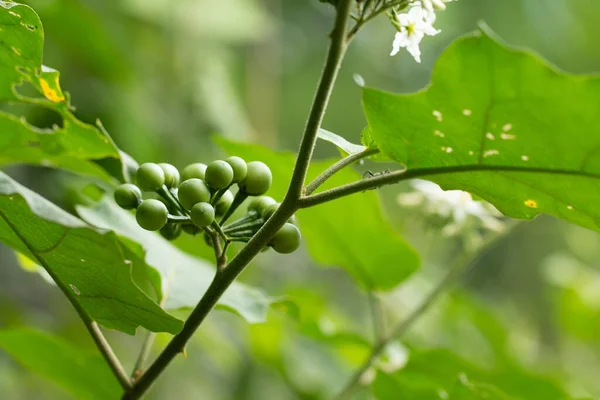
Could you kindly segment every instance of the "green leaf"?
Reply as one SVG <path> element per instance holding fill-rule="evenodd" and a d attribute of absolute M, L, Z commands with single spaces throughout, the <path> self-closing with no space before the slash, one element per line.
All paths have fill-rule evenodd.
<path fill-rule="evenodd" d="M 112 181 L 112 177 L 94 162 L 94 160 L 112 159 L 120 161 L 120 155 L 110 136 L 103 130 L 80 121 L 72 114 L 68 96 L 62 91 L 59 81 L 59 72 L 42 65 L 42 56 L 44 35 L 41 22 L 35 12 L 28 6 L 10 2 L 0 1 L 0 77 L 0 101 L 6 101 L 36 105 L 55 111 L 62 117 L 62 127 L 56 126 L 50 129 L 42 129 L 32 126 L 25 119 L 0 110 L 0 164 L 22 163 L 60 168 L 100 178 L 106 181 Z M 35 98 L 20 94 L 18 90 L 23 84 L 32 86 L 41 96 Z M 123 178 L 120 173 L 117 178 Z"/>
<path fill-rule="evenodd" d="M 333 144 L 341 151 L 342 155 L 349 155 L 361 152 L 367 148 L 364 146 L 355 144 L 348 141 L 344 138 L 334 133 L 321 128 L 320 128 L 318 132 L 318 138 L 324 140 Z"/>
<path fill-rule="evenodd" d="M 517 368 L 498 370 L 487 370 L 469 363 L 449 351 L 441 349 L 413 351 L 407 364 L 396 372 L 390 373 L 379 371 L 373 386 L 376 395 L 379 400 L 396 399 L 398 393 L 402 393 L 404 398 L 409 400 L 445 398 L 455 400 L 471 400 L 488 399 L 492 400 L 527 399 L 568 400 L 569 396 L 560 388 L 551 381 L 543 377 L 536 376 Z"/>
<path fill-rule="evenodd" d="M 56 384 L 70 393 L 77 399 L 97 400 L 118 399 L 122 391 L 120 386 L 102 357 L 97 352 L 91 353 L 85 349 L 79 348 L 60 338 L 47 333 L 27 328 L 0 330 L 0 347 L 26 368 Z"/>
<path fill-rule="evenodd" d="M 411 94 L 391 94 L 372 89 L 364 89 L 363 103 L 372 138 L 384 153 L 407 167 L 409 172 L 434 181 L 446 189 L 462 189 L 473 193 L 490 202 L 506 215 L 521 219 L 530 219 L 541 213 L 546 213 L 589 228 L 600 230 L 600 209 L 596 206 L 600 201 L 600 127 L 598 120 L 600 78 L 568 75 L 557 71 L 532 54 L 508 48 L 497 41 L 488 30 L 458 40 L 445 51 L 437 62 L 430 86 L 419 92 Z"/>
<path fill-rule="evenodd" d="M 166 297 L 165 309 L 180 309 L 194 307 L 198 302 L 208 287 L 215 273 L 215 266 L 201 259 L 196 258 L 180 250 L 175 246 L 154 232 L 148 232 L 139 227 L 132 214 L 120 208 L 110 198 L 106 197 L 92 206 L 78 206 L 77 210 L 80 216 L 89 223 L 100 228 L 112 230 L 118 234 L 130 239 L 124 243 L 131 245 L 141 244 L 146 253 L 146 262 L 158 271 L 162 277 L 163 291 Z M 234 282 L 219 301 L 218 306 L 238 314 L 251 323 L 257 323 L 266 321 L 266 313 L 269 306 L 273 301 L 261 291 L 238 282 Z M 196 238 L 199 246 L 205 246 L 203 237 L 200 235 Z"/>
<path fill-rule="evenodd" d="M 139 325 L 151 330 L 177 333 L 182 327 L 182 322 L 164 311 L 133 282 L 132 275 L 151 274 L 151 269 L 132 251 L 121 243 L 113 232 L 99 232 L 35 193 L 20 185 L 0 171 L 0 241 L 40 264 L 52 277 L 59 287 L 83 308 L 90 318 L 106 327 L 133 334 Z"/>
<path fill-rule="evenodd" d="M 311 208 L 300 210 L 297 214 L 301 231 L 310 253 L 317 262 L 344 268 L 361 286 L 374 290 L 392 289 L 418 269 L 419 259 L 415 252 L 390 226 L 382 214 L 376 192 L 368 191 L 361 194 L 347 197 Z M 218 142 L 228 153 L 238 155 L 249 161 L 260 160 L 269 165 L 273 174 L 273 183 L 269 195 L 281 201 L 289 184 L 295 159 L 292 153 L 278 153 L 261 146 L 244 144 L 218 139 Z M 344 169 L 329 180 L 323 187 L 329 188 L 361 179 L 360 175 L 351 169 Z M 312 162 L 308 179 L 312 178 L 332 164 L 335 160 Z"/>

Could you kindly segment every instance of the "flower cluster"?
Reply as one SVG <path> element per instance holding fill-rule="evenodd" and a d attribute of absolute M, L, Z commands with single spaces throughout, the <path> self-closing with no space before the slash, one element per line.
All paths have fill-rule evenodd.
<path fill-rule="evenodd" d="M 398 13 L 393 7 L 388 14 L 392 23 L 397 30 L 393 43 L 393 48 L 390 54 L 392 56 L 397 54 L 401 48 L 406 48 L 419 64 L 421 54 L 419 46 L 420 42 L 426 35 L 431 36 L 437 35 L 441 31 L 433 27 L 436 17 L 435 10 L 444 10 L 446 7 L 445 3 L 453 1 L 454 0 L 420 0 L 412 2 L 409 6 L 408 12 L 404 13 Z"/>
<path fill-rule="evenodd" d="M 459 190 L 450 190 L 446 191 L 436 184 L 432 182 L 421 180 L 415 180 L 412 184 L 415 191 L 398 195 L 399 204 L 406 207 L 421 207 L 425 215 L 429 217 L 429 223 L 433 225 L 441 225 L 441 234 L 447 237 L 461 237 L 467 247 L 477 248 L 482 240 L 482 234 L 487 231 L 502 232 L 505 228 L 501 213 L 492 205 L 484 201 L 475 201 L 470 193 Z"/>

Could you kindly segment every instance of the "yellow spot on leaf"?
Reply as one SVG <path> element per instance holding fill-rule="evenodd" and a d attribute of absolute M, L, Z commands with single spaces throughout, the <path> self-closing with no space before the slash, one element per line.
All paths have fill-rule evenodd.
<path fill-rule="evenodd" d="M 529 199 L 524 202 L 525 205 L 530 208 L 537 208 L 538 206 L 536 201 Z"/>
<path fill-rule="evenodd" d="M 41 87 L 43 91 L 45 97 L 54 102 L 60 102 L 66 100 L 60 89 L 59 81 L 58 80 L 58 76 L 55 76 L 54 88 L 50 87 L 49 83 L 45 79 L 41 78 L 39 79 Z"/>
<path fill-rule="evenodd" d="M 29 272 L 35 272 L 38 270 L 39 266 L 38 264 L 25 255 L 21 253 L 16 253 L 17 257 L 17 259 L 19 263 L 23 269 Z"/>
<path fill-rule="evenodd" d="M 11 46 L 12 51 L 18 56 L 21 56 L 21 52 L 18 49 L 13 46 Z"/>

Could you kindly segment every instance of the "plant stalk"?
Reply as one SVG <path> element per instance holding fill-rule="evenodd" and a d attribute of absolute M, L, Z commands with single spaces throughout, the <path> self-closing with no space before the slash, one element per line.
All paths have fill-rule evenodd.
<path fill-rule="evenodd" d="M 188 341 L 214 307 L 222 295 L 250 262 L 268 243 L 275 234 L 297 210 L 305 178 L 319 129 L 347 46 L 346 34 L 351 7 L 354 0 L 341 0 L 338 6 L 328 54 L 301 143 L 300 149 L 288 191 L 282 203 L 275 213 L 228 264 L 221 266 L 207 290 L 184 324 L 182 331 L 175 335 L 157 359 L 123 396 L 121 400 L 138 400 L 147 391 L 178 353 L 182 353 Z M 221 221 L 222 225 L 232 213 L 233 205 Z"/>

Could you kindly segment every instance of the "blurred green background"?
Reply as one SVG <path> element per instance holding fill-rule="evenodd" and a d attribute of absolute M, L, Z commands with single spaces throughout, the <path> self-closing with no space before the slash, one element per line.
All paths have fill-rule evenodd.
<path fill-rule="evenodd" d="M 40 14 L 46 37 L 44 63 L 61 71 L 62 88 L 70 92 L 79 117 L 90 123 L 99 117 L 118 145 L 139 161 L 171 162 L 180 168 L 194 161 L 206 162 L 222 155 L 210 137 L 214 135 L 260 143 L 275 149 L 296 150 L 323 60 L 334 9 L 315 0 L 24 0 Z M 479 366 L 506 365 L 544 375 L 574 396 L 600 397 L 600 237 L 595 233 L 549 218 L 538 218 L 532 222 L 519 224 L 472 263 L 460 286 L 419 321 L 401 343 L 410 348 L 447 348 Z M 301 309 L 301 322 L 275 309 L 266 324 L 250 326 L 236 316 L 218 311 L 212 314 L 188 348 L 188 359 L 178 358 L 153 390 L 150 399 L 325 399 L 341 387 L 357 363 L 366 355 L 365 341 L 373 337 L 367 297 L 341 269 L 316 266 L 304 250 L 289 258 L 270 254 L 260 257 L 241 279 L 276 296 L 287 296 Z M 405 52 L 389 58 L 394 30 L 384 17 L 367 26 L 352 45 L 337 83 L 324 127 L 356 142 L 365 124 L 354 74 L 362 76 L 368 85 L 392 91 L 415 91 L 427 84 L 435 59 L 448 43 L 485 21 L 506 43 L 532 49 L 568 73 L 600 72 L 600 2 L 593 0 L 460 0 L 438 15 L 437 26 L 443 33 L 422 42 L 423 62 L 418 64 Z M 77 316 L 61 293 L 35 273 L 24 272 L 9 249 L 0 246 L 0 327 L 33 326 L 48 330 L 89 349 L 95 349 Z M 465 250 L 462 239 L 445 237 L 423 212 L 399 205 L 398 195 L 411 189 L 407 184 L 382 189 L 380 199 L 391 222 L 422 254 L 424 268 L 400 288 L 381 295 L 387 320 L 395 321 L 407 314 Z M 9 400 L 69 398 L 67 393 L 27 371 L 0 352 L 0 396 Z M 70 175 L 40 169 L 10 168 L 12 176 L 68 208 Z M 142 331 L 135 338 L 115 333 L 109 335 L 127 368 L 132 368 Z M 20 109 L 31 122 L 44 127 L 56 122 L 56 116 L 38 108 Z M 336 156 L 338 151 L 327 143 L 318 143 L 317 158 Z M 169 337 L 160 335 L 157 345 L 164 345 Z"/>

